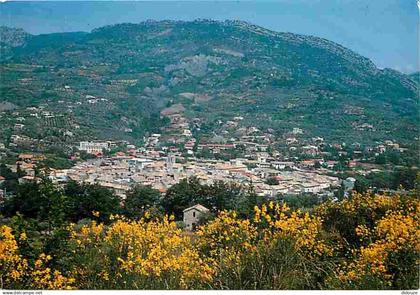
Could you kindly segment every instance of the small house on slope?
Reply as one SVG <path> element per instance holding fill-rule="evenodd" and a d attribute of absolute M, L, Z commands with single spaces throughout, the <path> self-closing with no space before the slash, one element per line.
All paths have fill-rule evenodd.
<path fill-rule="evenodd" d="M 185 209 L 184 211 L 183 209 L 183 221 L 185 225 L 188 230 L 193 230 L 198 223 L 201 217 L 210 212 L 210 210 L 203 206 L 199 204 L 197 204 L 193 206 Z"/>

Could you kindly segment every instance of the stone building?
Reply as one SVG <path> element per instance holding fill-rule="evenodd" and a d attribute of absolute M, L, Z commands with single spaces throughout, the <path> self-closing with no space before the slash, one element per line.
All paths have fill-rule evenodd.
<path fill-rule="evenodd" d="M 188 208 L 183 211 L 183 220 L 185 225 L 188 230 L 193 230 L 198 223 L 201 217 L 203 217 L 205 214 L 209 213 L 210 210 L 203 206 L 199 204 L 197 204 L 193 206 Z"/>

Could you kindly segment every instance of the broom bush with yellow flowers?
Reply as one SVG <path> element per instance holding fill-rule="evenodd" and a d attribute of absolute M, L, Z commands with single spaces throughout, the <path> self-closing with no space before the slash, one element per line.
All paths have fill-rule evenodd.
<path fill-rule="evenodd" d="M 71 271 L 82 289 L 174 289 L 205 288 L 212 280 L 213 271 L 210 267 L 208 261 L 202 257 L 193 243 L 189 234 L 178 228 L 174 220 L 170 217 L 154 220 L 147 219 L 147 215 L 136 222 L 120 216 L 111 217 L 115 221 L 108 226 L 94 222 L 75 230 L 74 225 L 70 225 L 70 244 L 74 254 L 70 266 L 76 266 Z"/>
<path fill-rule="evenodd" d="M 30 232 L 10 225 L 0 225 L 0 271 L 1 287 L 7 289 L 245 289 L 417 289 L 420 247 L 419 240 L 420 235 L 419 218 L 420 201 L 414 197 L 392 195 L 354 194 L 351 198 L 338 202 L 327 202 L 308 211 L 292 210 L 285 204 L 271 202 L 255 207 L 251 218 L 239 217 L 236 211 L 221 211 L 211 220 L 198 227 L 196 231 L 188 231 L 180 228 L 171 216 L 153 217 L 147 212 L 139 220 L 132 220 L 122 216 L 113 216 L 104 224 L 97 221 L 85 221 L 75 224 L 71 223 L 44 234 L 52 236 L 44 241 L 55 241 L 52 245 L 36 246 L 44 252 L 30 253 L 33 238 Z M 92 216 L 98 216 L 100 212 L 92 212 Z"/>
<path fill-rule="evenodd" d="M 20 289 L 72 289 L 73 287 L 74 279 L 63 276 L 60 271 L 51 269 L 49 266 L 49 261 L 52 261 L 52 256 L 41 253 L 37 259 L 33 263 L 29 260 L 20 254 L 18 246 L 18 241 L 25 241 L 27 237 L 25 233 L 21 233 L 18 239 L 15 238 L 12 232 L 12 228 L 5 225 L 0 225 L 0 285 L 1 289 L 11 288 Z"/>
<path fill-rule="evenodd" d="M 285 205 L 271 203 L 254 208 L 254 216 L 252 220 L 238 218 L 235 212 L 222 211 L 216 219 L 201 227 L 197 233 L 199 243 L 203 253 L 213 258 L 213 267 L 216 272 L 214 287 L 225 289 L 288 289 L 317 288 L 318 280 L 316 274 L 320 270 L 317 264 L 322 256 L 332 256 L 332 249 L 327 246 L 321 237 L 321 220 L 317 217 L 311 217 L 308 213 L 304 214 L 298 211 L 293 212 Z"/>
<path fill-rule="evenodd" d="M 0 236 L 1 240 L 0 245 L 0 288 L 19 286 L 19 282 L 21 282 L 26 273 L 28 268 L 28 264 L 27 260 L 22 257 L 19 252 L 18 245 L 16 239 L 13 234 L 11 228 L 3 224 L 0 228 Z"/>
<path fill-rule="evenodd" d="M 336 204 L 324 204 L 318 208 L 318 214 L 327 220 L 329 230 L 338 232 L 345 247 L 341 247 L 340 260 L 336 269 L 326 281 L 332 287 L 350 289 L 417 289 L 419 277 L 420 231 L 419 215 L 420 203 L 417 198 L 404 197 L 396 195 L 391 195 L 356 194 L 350 199 Z"/>

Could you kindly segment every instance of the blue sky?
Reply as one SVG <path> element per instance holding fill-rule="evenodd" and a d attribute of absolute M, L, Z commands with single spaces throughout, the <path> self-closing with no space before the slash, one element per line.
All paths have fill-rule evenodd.
<path fill-rule="evenodd" d="M 88 31 L 99 26 L 124 22 L 138 22 L 149 19 L 162 19 L 193 20 L 199 18 L 205 18 L 218 20 L 233 19 L 244 20 L 273 30 L 313 35 L 329 39 L 353 50 L 369 58 L 380 68 L 388 67 L 409 73 L 419 70 L 419 55 L 418 51 L 419 33 L 419 16 L 416 0 L 290 0 L 254 1 L 153 1 L 145 2 L 123 1 L 93 1 L 89 2 L 59 1 L 28 2 L 22 1 L 0 3 L 0 24 L 15 27 L 20 27 L 33 34 L 70 31 Z"/>

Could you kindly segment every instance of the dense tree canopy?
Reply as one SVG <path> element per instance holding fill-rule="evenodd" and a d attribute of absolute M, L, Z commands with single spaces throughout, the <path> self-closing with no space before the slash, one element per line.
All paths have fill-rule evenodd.
<path fill-rule="evenodd" d="M 89 185 L 91 184 L 81 184 L 71 181 L 65 186 L 64 191 L 65 194 L 68 198 L 68 209 L 69 207 L 68 215 L 70 220 L 77 221 L 84 218 L 95 218 L 97 214 L 92 212 L 99 212 L 99 220 L 107 220 L 111 214 L 121 213 L 120 201 L 122 201 L 111 191 L 97 184 Z"/>
<path fill-rule="evenodd" d="M 159 191 L 154 189 L 149 186 L 135 185 L 131 190 L 127 192 L 126 198 L 124 203 L 124 207 L 128 216 L 132 218 L 138 218 L 144 215 L 145 212 L 150 210 L 153 208 L 158 209 L 160 199 L 161 195 Z"/>

